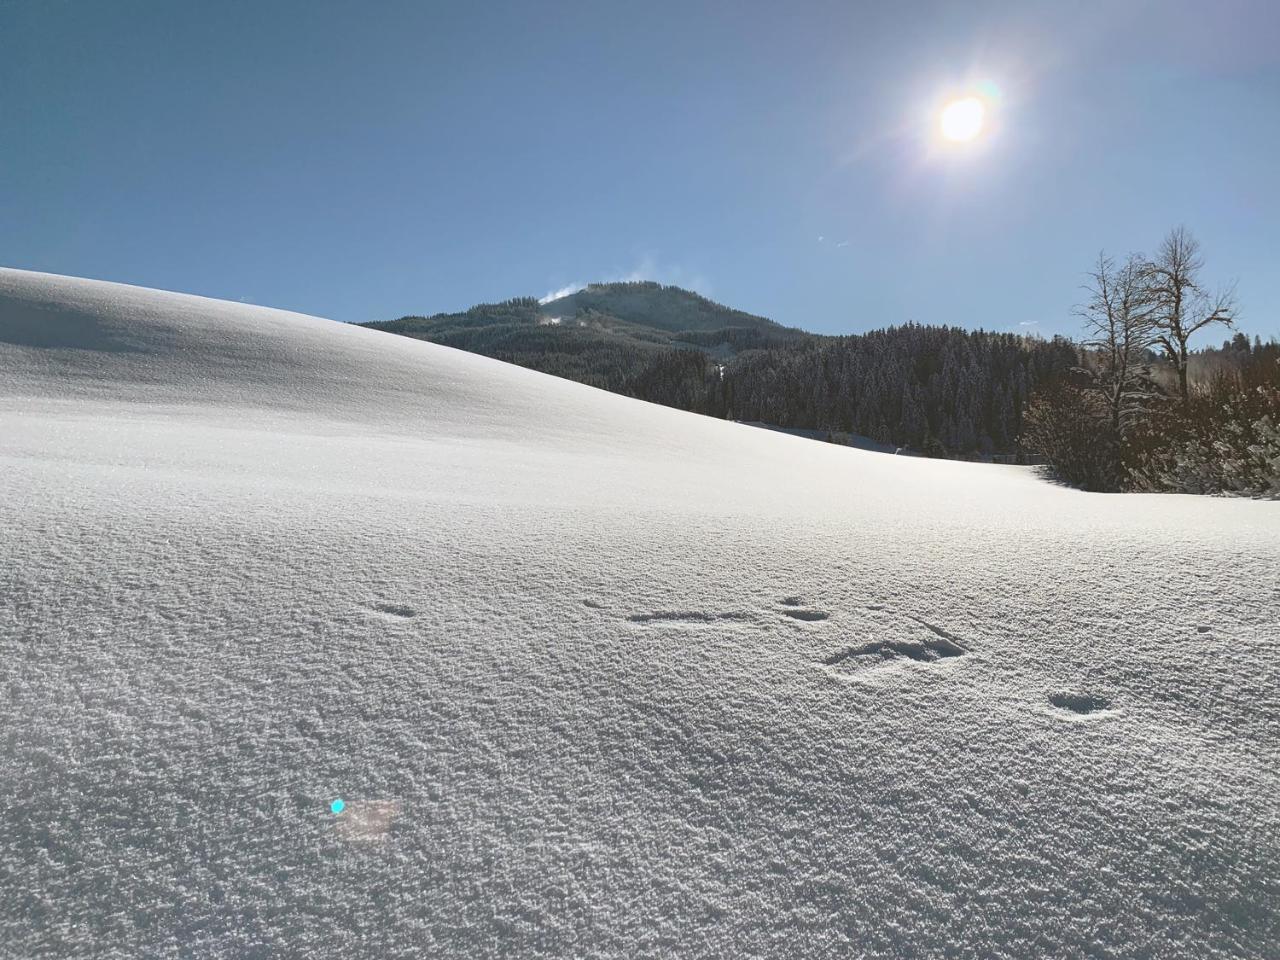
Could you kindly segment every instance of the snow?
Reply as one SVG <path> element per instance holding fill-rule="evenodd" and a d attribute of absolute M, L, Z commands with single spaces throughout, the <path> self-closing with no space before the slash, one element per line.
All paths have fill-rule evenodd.
<path fill-rule="evenodd" d="M 1273 503 L 1192 497 L 1087 495 L 1045 482 L 1029 468 L 890 457 L 672 411 L 428 343 L 280 311 L 91 281 L 1 270 L 0 295 L 0 954 L 27 957 L 506 956 L 1267 957 L 1280 941 L 1280 514 Z"/>

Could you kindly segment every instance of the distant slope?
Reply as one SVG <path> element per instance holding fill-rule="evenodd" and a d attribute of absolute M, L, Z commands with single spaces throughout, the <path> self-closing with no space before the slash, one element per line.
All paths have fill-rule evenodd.
<path fill-rule="evenodd" d="M 551 315 L 533 298 L 520 298 L 496 304 L 480 304 L 462 313 L 403 318 L 394 321 L 368 323 L 366 327 L 451 346 L 628 396 L 701 412 L 707 407 L 708 355 L 690 344 L 679 342 L 667 331 L 589 310 L 567 317 Z"/>
<path fill-rule="evenodd" d="M 707 348 L 723 343 L 735 350 L 793 341 L 811 336 L 803 331 L 782 326 L 771 320 L 722 305 L 686 289 L 649 281 L 594 283 L 575 293 L 540 305 L 539 312 L 546 317 L 577 318 L 593 316 L 616 319 L 640 328 L 661 331 L 673 335 L 674 340 Z"/>
<path fill-rule="evenodd" d="M 543 304 L 529 297 L 475 307 L 465 312 L 370 323 L 369 327 L 457 347 L 629 396 L 708 415 L 843 436 L 851 433 L 936 456 L 1008 454 L 1017 450 L 1023 403 L 1039 384 L 1078 362 L 1072 344 L 949 327 L 904 326 L 845 338 L 816 335 L 715 303 L 691 291 L 650 282 L 592 284 L 579 292 Z"/>
<path fill-rule="evenodd" d="M 707 331 L 730 327 L 778 330 L 783 329 L 773 321 L 716 303 L 694 292 L 671 285 L 664 285 L 649 281 L 593 283 L 579 291 L 541 305 L 540 311 L 547 316 L 573 316 L 586 311 L 609 315 L 634 323 L 673 332 L 690 331 Z"/>
<path fill-rule="evenodd" d="M 372 328 L 423 338 L 493 355 L 501 352 L 536 356 L 557 348 L 570 353 L 588 352 L 591 346 L 616 347 L 628 344 L 642 351 L 657 347 L 694 348 L 722 358 L 746 349 L 756 349 L 813 339 L 812 334 L 715 303 L 689 290 L 650 282 L 594 283 L 574 294 L 543 303 L 531 298 L 518 298 L 495 304 L 480 304 L 462 313 L 413 316 L 364 324 Z M 546 327 L 540 335 L 529 328 Z"/>
<path fill-rule="evenodd" d="M 462 313 L 410 316 L 391 321 L 367 323 L 368 327 L 456 347 L 629 396 L 696 412 L 717 414 L 718 364 L 746 350 L 771 348 L 817 340 L 813 335 L 717 304 L 689 290 L 647 282 L 594 284 L 572 295 L 542 304 L 533 298 L 518 298 L 495 304 L 480 304 Z"/>
<path fill-rule="evenodd" d="M 1024 468 L 877 455 L 686 414 L 445 347 L 288 312 L 112 284 L 0 269 L 0 956 L 20 958 L 563 957 L 1170 958 L 1272 960 L 1280 926 L 1280 696 L 1279 513 L 1271 503 L 1193 497 L 1088 495 L 1042 482 Z"/>

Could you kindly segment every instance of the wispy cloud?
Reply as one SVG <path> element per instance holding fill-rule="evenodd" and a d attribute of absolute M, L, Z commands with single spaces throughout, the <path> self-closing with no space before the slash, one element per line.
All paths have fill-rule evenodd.
<path fill-rule="evenodd" d="M 849 246 L 850 241 L 846 240 L 838 241 L 835 246 L 838 248 L 843 248 Z"/>
<path fill-rule="evenodd" d="M 585 288 L 586 284 L 581 282 L 574 282 L 555 290 L 550 291 L 544 296 L 539 299 L 539 304 L 546 304 L 558 299 L 574 294 Z"/>
<path fill-rule="evenodd" d="M 1029 321 L 1022 321 L 1018 324 L 1025 327 L 1038 325 L 1039 321 L 1033 320 Z"/>
<path fill-rule="evenodd" d="M 677 264 L 665 264 L 658 262 L 652 255 L 644 255 L 634 267 L 628 270 L 618 270 L 605 277 L 603 282 L 626 282 L 649 281 L 686 288 L 707 295 L 710 289 L 710 283 L 702 274 L 688 270 Z"/>

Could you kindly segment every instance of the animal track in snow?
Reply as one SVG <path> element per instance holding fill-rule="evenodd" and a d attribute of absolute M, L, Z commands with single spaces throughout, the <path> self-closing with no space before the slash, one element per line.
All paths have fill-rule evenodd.
<path fill-rule="evenodd" d="M 919 617 L 909 614 L 902 614 L 908 619 L 924 627 L 942 641 L 944 645 L 952 648 L 955 652 L 944 655 L 953 656 L 966 652 L 959 639 L 947 631 Z"/>
<path fill-rule="evenodd" d="M 808 621 L 819 621 L 828 619 L 830 615 L 824 611 L 815 609 L 801 609 L 789 608 L 781 611 L 784 615 L 797 620 Z"/>
<path fill-rule="evenodd" d="M 926 634 L 913 636 L 894 636 L 844 648 L 822 659 L 819 664 L 829 672 L 845 677 L 851 677 L 887 664 L 904 660 L 922 663 L 930 663 L 961 656 L 968 652 L 964 645 L 951 633 L 923 619 L 910 614 L 901 614 L 902 617 L 924 628 Z"/>
<path fill-rule="evenodd" d="M 806 606 L 803 596 L 793 595 L 782 598 L 778 601 L 781 614 L 796 620 L 814 622 L 828 619 L 831 615 L 823 610 Z"/>
<path fill-rule="evenodd" d="M 418 614 L 413 608 L 400 604 L 381 602 L 373 602 L 364 605 L 365 609 L 372 613 L 386 618 L 403 619 L 409 619 L 414 617 Z"/>
<path fill-rule="evenodd" d="M 856 672 L 900 658 L 926 663 L 963 655 L 963 649 L 948 642 L 919 642 L 903 640 L 871 641 L 858 647 L 849 647 L 823 659 L 822 663 L 829 667 L 842 667 L 844 672 Z"/>
<path fill-rule="evenodd" d="M 1058 710 L 1081 716 L 1094 715 L 1108 712 L 1112 701 L 1100 695 L 1058 692 L 1049 696 L 1049 703 Z"/>
<path fill-rule="evenodd" d="M 690 624 L 705 624 L 720 621 L 747 621 L 753 619 L 752 614 L 736 612 L 711 613 L 700 611 L 657 611 L 651 613 L 633 614 L 628 616 L 627 620 L 634 623 L 666 622 Z"/>
<path fill-rule="evenodd" d="M 631 614 L 626 618 L 629 622 L 642 624 L 658 622 L 679 623 L 690 625 L 708 624 L 726 621 L 746 622 L 758 620 L 758 615 L 751 612 L 732 611 L 726 612 L 712 612 L 696 610 L 661 610 L 652 612 Z M 803 600 L 798 597 L 788 597 L 779 601 L 780 608 L 778 612 L 794 620 L 812 622 L 826 620 L 831 615 L 823 610 L 803 606 Z M 588 606 L 596 607 L 600 606 L 590 601 L 584 601 Z"/>

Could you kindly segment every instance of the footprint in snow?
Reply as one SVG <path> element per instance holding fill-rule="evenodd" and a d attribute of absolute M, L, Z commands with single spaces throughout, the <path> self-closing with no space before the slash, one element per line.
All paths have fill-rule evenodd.
<path fill-rule="evenodd" d="M 828 672 L 845 679 L 853 678 L 867 671 L 897 662 L 908 661 L 927 664 L 962 656 L 968 652 L 967 647 L 953 634 L 919 617 L 909 614 L 900 615 L 923 629 L 893 634 L 857 645 L 845 647 L 823 658 L 818 664 Z"/>
<path fill-rule="evenodd" d="M 652 612 L 631 614 L 626 619 L 633 623 L 646 623 L 661 622 L 682 623 L 687 625 L 712 623 L 726 621 L 752 621 L 758 619 L 753 613 L 740 611 L 714 612 L 695 610 L 662 610 Z M 827 611 L 803 606 L 804 601 L 799 597 L 787 597 L 779 601 L 779 612 L 785 616 L 794 620 L 812 622 L 826 620 L 831 616 Z M 590 601 L 584 601 L 591 607 Z"/>
<path fill-rule="evenodd" d="M 782 614 L 792 619 L 811 622 L 829 619 L 830 614 L 820 609 L 806 607 L 803 598 L 798 596 L 788 596 L 778 601 Z"/>
<path fill-rule="evenodd" d="M 782 614 L 793 619 L 804 621 L 819 621 L 828 619 L 830 615 L 825 611 L 814 609 L 783 609 Z"/>
<path fill-rule="evenodd" d="M 1105 714 L 1110 712 L 1111 701 L 1107 698 L 1098 695 L 1066 692 L 1052 693 L 1048 698 L 1049 702 L 1058 712 L 1076 717 Z"/>
<path fill-rule="evenodd" d="M 413 608 L 400 604 L 381 602 L 371 602 L 363 605 L 368 612 L 388 619 L 409 619 L 414 617 L 418 614 Z"/>
<path fill-rule="evenodd" d="M 719 621 L 746 621 L 754 618 L 748 613 L 732 612 L 713 613 L 701 611 L 657 611 L 649 613 L 632 614 L 627 617 L 628 622 L 644 624 L 656 622 L 666 622 L 690 625 L 713 623 Z"/>

